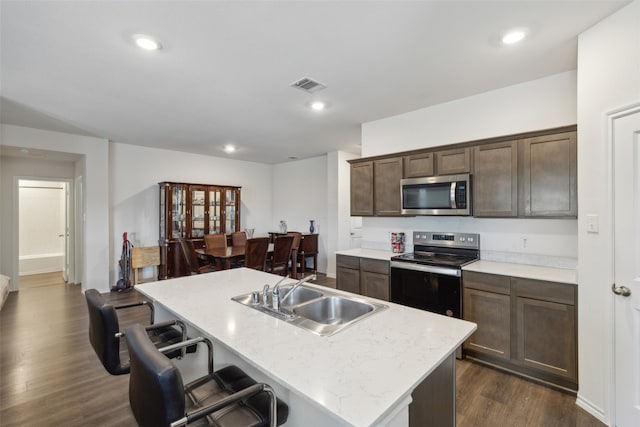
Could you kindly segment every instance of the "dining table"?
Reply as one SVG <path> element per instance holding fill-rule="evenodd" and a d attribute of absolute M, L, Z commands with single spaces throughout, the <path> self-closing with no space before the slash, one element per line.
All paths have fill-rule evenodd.
<path fill-rule="evenodd" d="M 228 246 L 225 248 L 206 248 L 196 249 L 196 253 L 200 256 L 204 257 L 216 264 L 216 269 L 223 270 L 231 269 L 231 264 L 243 262 L 245 255 L 246 246 Z M 295 258 L 298 254 L 292 252 L 292 276 L 296 278 L 297 272 Z M 269 243 L 267 254 L 272 254 L 274 249 L 274 243 Z"/>

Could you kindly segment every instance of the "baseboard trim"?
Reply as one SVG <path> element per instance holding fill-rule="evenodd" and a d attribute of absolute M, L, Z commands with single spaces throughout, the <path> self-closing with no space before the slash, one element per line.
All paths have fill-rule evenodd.
<path fill-rule="evenodd" d="M 608 426 L 610 425 L 606 419 L 604 412 L 602 409 L 594 405 L 589 401 L 582 398 L 579 393 L 576 400 L 576 405 L 578 406 L 603 423 Z"/>

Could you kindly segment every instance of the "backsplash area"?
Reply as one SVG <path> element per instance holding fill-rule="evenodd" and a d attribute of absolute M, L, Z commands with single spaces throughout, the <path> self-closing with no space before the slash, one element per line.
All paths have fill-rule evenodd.
<path fill-rule="evenodd" d="M 390 251 L 390 236 L 392 232 L 405 232 L 405 251 L 409 252 L 413 250 L 412 232 L 419 231 L 464 232 L 480 234 L 480 258 L 484 260 L 573 269 L 577 266 L 577 219 L 527 219 L 517 218 L 509 219 L 461 217 L 363 217 L 362 248 Z"/>

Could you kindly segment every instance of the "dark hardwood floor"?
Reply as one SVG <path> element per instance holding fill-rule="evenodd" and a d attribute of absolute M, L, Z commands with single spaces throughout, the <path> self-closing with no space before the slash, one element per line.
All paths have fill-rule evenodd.
<path fill-rule="evenodd" d="M 58 283 L 50 286 L 27 287 L 9 296 L 0 314 L 0 425 L 5 427 L 16 426 L 136 426 L 128 402 L 128 376 L 110 376 L 104 369 L 93 352 L 88 340 L 88 317 L 84 297 L 79 286 Z M 465 360 L 457 363 L 457 412 L 458 426 L 499 427 L 516 426 L 540 427 L 561 426 L 602 426 L 599 422 L 575 405 L 574 397 Z M 121 324 L 148 321 L 148 309 L 137 308 L 121 313 Z M 106 296 L 114 302 L 132 301 L 142 299 L 135 291 L 119 293 L 111 293 Z M 320 274 L 316 282 L 335 288 L 335 280 Z"/>

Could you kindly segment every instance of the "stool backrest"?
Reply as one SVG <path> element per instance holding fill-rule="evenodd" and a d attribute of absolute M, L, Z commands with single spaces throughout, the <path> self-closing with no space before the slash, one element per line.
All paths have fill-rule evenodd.
<path fill-rule="evenodd" d="M 113 305 L 107 303 L 99 292 L 95 289 L 89 289 L 85 293 L 89 316 L 89 336 L 90 342 L 96 354 L 107 371 L 113 375 L 129 374 L 129 365 L 121 362 L 120 355 L 120 339 L 114 335 L 119 332 L 119 325 L 117 313 Z"/>
<path fill-rule="evenodd" d="M 169 427 L 171 423 L 182 418 L 185 413 L 185 402 L 184 385 L 179 371 L 173 362 L 155 348 L 144 329 L 139 323 L 126 329 L 126 339 L 129 351 L 131 370 L 129 382 L 129 399 L 131 408 L 139 427 Z"/>

